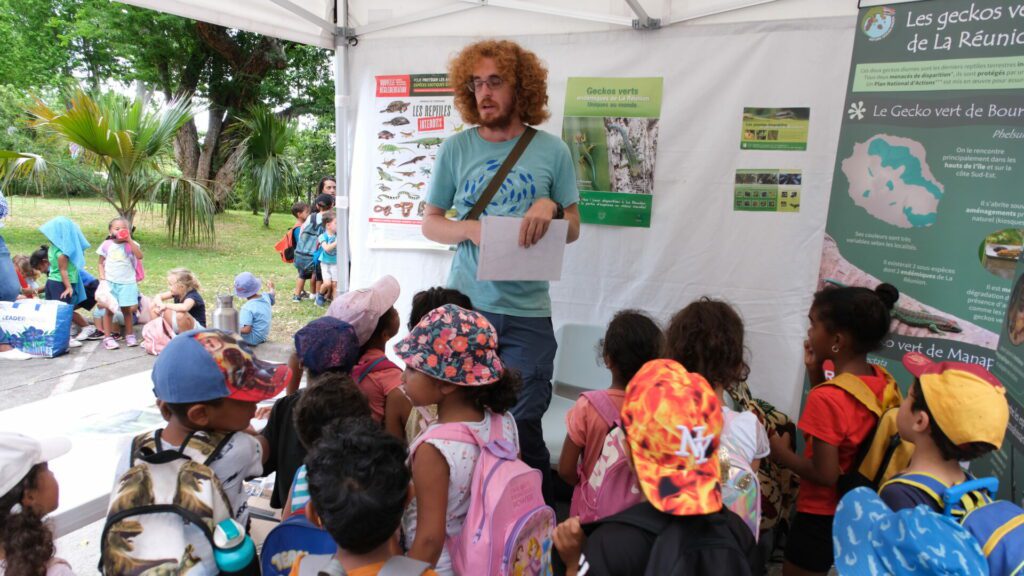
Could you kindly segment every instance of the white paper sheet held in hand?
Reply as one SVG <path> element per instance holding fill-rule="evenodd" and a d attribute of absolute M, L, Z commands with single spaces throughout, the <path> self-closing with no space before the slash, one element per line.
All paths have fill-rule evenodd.
<path fill-rule="evenodd" d="M 481 242 L 480 246 L 477 279 L 491 281 L 560 281 L 569 223 L 565 220 L 553 220 L 540 242 L 528 248 L 519 247 L 519 238 L 522 218 L 489 216 L 481 219 Z"/>

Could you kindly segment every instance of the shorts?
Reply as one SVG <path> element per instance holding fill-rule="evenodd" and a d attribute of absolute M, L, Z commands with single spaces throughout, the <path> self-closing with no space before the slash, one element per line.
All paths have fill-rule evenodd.
<path fill-rule="evenodd" d="M 60 298 L 65 289 L 63 283 L 57 280 L 47 279 L 44 289 L 44 292 L 46 300 L 59 301 L 69 304 L 71 304 L 74 295 L 73 293 L 65 298 Z"/>
<path fill-rule="evenodd" d="M 311 269 L 305 270 L 298 270 L 298 278 L 304 280 L 313 280 L 318 282 L 323 280 L 323 276 L 322 276 L 319 263 L 313 265 Z"/>
<path fill-rule="evenodd" d="M 337 263 L 325 263 L 321 262 L 318 267 L 320 268 L 321 276 L 324 282 L 337 282 Z"/>
<path fill-rule="evenodd" d="M 139 305 L 139 294 L 138 285 L 135 283 L 127 284 L 108 282 L 111 293 L 120 307 L 125 308 Z"/>
<path fill-rule="evenodd" d="M 785 559 L 795 565 L 806 570 L 816 572 L 828 572 L 834 563 L 833 552 L 832 528 L 834 516 L 830 515 L 821 515 L 798 512 L 795 517 L 786 541 Z"/>

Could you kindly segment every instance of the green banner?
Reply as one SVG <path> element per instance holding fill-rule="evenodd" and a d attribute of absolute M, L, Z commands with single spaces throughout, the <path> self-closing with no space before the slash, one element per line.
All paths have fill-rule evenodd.
<path fill-rule="evenodd" d="M 763 150 L 803 151 L 807 148 L 810 108 L 744 108 L 740 149 Z"/>
<path fill-rule="evenodd" d="M 872 288 L 882 281 L 896 285 L 901 292 L 890 337 L 875 359 L 890 368 L 905 390 L 912 380 L 899 363 L 905 353 L 914 349 L 935 359 L 977 363 L 993 370 L 1015 268 L 1024 245 L 1024 199 L 1020 192 L 1020 163 L 1024 162 L 1024 68 L 1020 54 L 1024 45 L 1024 7 L 995 0 L 936 0 L 867 8 L 860 11 L 837 154 L 819 279 Z M 1024 464 L 1007 440 L 1002 453 L 971 464 L 976 473 L 1000 475 L 1004 496 L 1011 483 L 1012 463 Z M 1020 399 L 1024 378 L 1004 379 L 1013 399 Z"/>
<path fill-rule="evenodd" d="M 571 152 L 577 172 L 577 184 L 581 194 L 580 209 L 582 222 L 586 223 L 649 228 L 654 188 L 654 173 L 663 83 L 662 78 L 568 78 L 562 134 Z"/>

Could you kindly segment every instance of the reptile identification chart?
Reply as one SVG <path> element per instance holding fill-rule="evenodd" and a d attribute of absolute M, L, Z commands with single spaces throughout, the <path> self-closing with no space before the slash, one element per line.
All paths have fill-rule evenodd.
<path fill-rule="evenodd" d="M 420 227 L 426 204 L 427 191 L 434 162 L 440 146 L 446 137 L 463 129 L 464 125 L 453 105 L 453 93 L 449 85 L 447 74 L 430 74 L 377 76 L 375 80 L 377 116 L 373 158 L 375 175 L 370 193 L 371 201 L 369 247 L 381 249 L 431 249 L 448 250 L 447 246 L 432 242 L 422 236 Z"/>
<path fill-rule="evenodd" d="M 836 159 L 818 287 L 831 283 L 872 288 L 885 281 L 900 289 L 891 335 L 875 359 L 888 367 L 905 390 L 912 380 L 899 363 L 905 352 L 918 351 L 938 361 L 970 362 L 993 369 L 1016 265 L 1024 246 L 1024 196 L 1020 195 L 1024 155 L 1024 5 L 996 0 L 934 0 L 860 9 Z M 1007 382 L 1015 424 L 1020 421 L 1021 379 Z M 1009 469 L 1005 451 L 988 462 L 1002 477 Z"/>
<path fill-rule="evenodd" d="M 570 77 L 568 81 L 562 132 L 563 139 L 569 147 L 575 165 L 580 196 L 581 221 L 585 223 L 649 228 L 654 190 L 655 156 L 657 146 L 663 85 L 663 78 L 594 78 Z"/>

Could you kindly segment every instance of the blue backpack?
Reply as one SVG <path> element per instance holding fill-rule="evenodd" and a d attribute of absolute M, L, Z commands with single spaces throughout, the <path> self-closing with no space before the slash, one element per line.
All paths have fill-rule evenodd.
<path fill-rule="evenodd" d="M 948 488 L 940 481 L 928 475 L 910 473 L 893 478 L 889 483 L 900 483 L 915 487 L 937 502 L 947 516 L 951 516 L 977 539 L 988 562 L 991 574 L 995 576 L 1024 575 L 1024 509 L 1009 501 L 993 499 L 992 494 L 997 493 L 999 481 L 993 477 L 974 479 L 969 476 L 967 481 Z"/>
<path fill-rule="evenodd" d="M 293 263 L 299 272 L 308 272 L 314 269 L 317 262 L 317 254 L 319 246 L 319 236 L 324 232 L 325 228 L 322 215 L 318 213 L 311 216 L 309 222 L 301 228 L 298 241 L 295 246 L 294 250 Z"/>
<path fill-rule="evenodd" d="M 260 553 L 262 576 L 287 576 L 291 571 L 293 563 L 300 555 L 334 555 L 337 551 L 337 545 L 325 530 L 315 525 L 303 515 L 297 515 L 288 518 L 273 528 L 265 539 Z"/>

